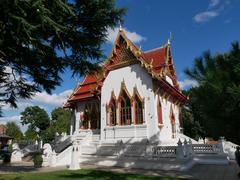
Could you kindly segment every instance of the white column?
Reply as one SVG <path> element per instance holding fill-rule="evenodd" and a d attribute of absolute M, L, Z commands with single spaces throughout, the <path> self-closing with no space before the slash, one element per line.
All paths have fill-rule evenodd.
<path fill-rule="evenodd" d="M 134 108 L 135 107 L 131 106 L 131 125 L 134 124 L 135 119 L 136 117 L 135 118 Z"/>
<path fill-rule="evenodd" d="M 80 125 L 80 112 L 77 112 L 75 109 L 75 132 L 73 133 L 78 134 L 79 133 Z"/>
<path fill-rule="evenodd" d="M 74 111 L 72 108 L 71 113 L 70 126 L 70 135 L 73 135 L 74 119 Z"/>

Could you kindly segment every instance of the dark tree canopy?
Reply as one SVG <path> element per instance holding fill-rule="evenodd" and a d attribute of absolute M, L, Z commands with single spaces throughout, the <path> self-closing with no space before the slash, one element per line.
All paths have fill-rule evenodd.
<path fill-rule="evenodd" d="M 103 56 L 101 48 L 101 44 L 106 40 L 106 36 L 107 28 L 115 26 L 121 18 L 125 11 L 125 9 L 115 7 L 115 0 L 75 0 L 71 1 L 61 0 L 1 0 L 0 3 L 0 102 L 8 103 L 17 108 L 16 102 L 18 98 L 29 98 L 35 93 L 44 90 L 49 93 L 58 85 L 61 83 L 60 73 L 64 71 L 66 68 L 70 68 L 74 74 L 83 74 L 97 68 L 97 64 Z"/>
<path fill-rule="evenodd" d="M 240 144 L 240 118 L 239 114 L 240 110 L 240 49 L 238 43 L 233 43 L 230 51 L 226 53 L 220 54 L 213 56 L 209 52 L 205 53 L 202 57 L 196 59 L 193 69 L 186 69 L 185 73 L 192 79 L 198 82 L 199 86 L 189 90 L 190 104 L 195 121 L 198 121 L 205 131 L 204 136 L 211 137 L 216 139 L 224 135 L 227 139 L 239 144 Z"/>

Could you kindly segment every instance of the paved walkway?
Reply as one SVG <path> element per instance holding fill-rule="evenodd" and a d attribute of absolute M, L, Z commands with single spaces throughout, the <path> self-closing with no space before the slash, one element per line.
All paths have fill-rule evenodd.
<path fill-rule="evenodd" d="M 146 175 L 163 176 L 175 177 L 187 179 L 211 180 L 240 180 L 237 175 L 239 168 L 235 162 L 230 162 L 230 164 L 228 165 L 196 165 L 190 170 L 186 172 L 169 171 L 153 170 L 133 169 L 114 167 L 105 167 L 87 165 L 81 167 L 84 169 L 96 169 L 100 170 L 116 172 L 125 173 L 142 174 Z M 35 168 L 33 167 L 33 163 L 29 162 L 26 162 L 22 163 L 16 163 L 9 165 L 0 165 L 0 174 L 6 173 L 27 172 L 47 172 L 63 170 L 67 169 L 67 167 L 54 167 L 48 168 L 50 167 Z"/>
<path fill-rule="evenodd" d="M 237 164 L 237 163 L 232 161 L 229 165 L 195 165 L 189 172 L 195 179 L 204 180 L 240 180 L 237 175 L 240 169 Z"/>

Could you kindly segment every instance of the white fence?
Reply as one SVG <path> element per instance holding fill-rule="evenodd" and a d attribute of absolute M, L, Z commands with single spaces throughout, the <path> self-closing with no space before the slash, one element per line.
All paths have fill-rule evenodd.
<path fill-rule="evenodd" d="M 223 154 L 222 144 L 211 145 L 207 144 L 191 144 L 191 141 L 187 142 L 188 141 L 181 142 L 179 139 L 178 146 L 164 146 L 144 144 L 129 144 L 117 143 L 98 145 L 85 145 L 81 147 L 81 154 L 86 155 L 108 156 L 129 157 L 163 158 L 180 158 L 178 159 L 184 158 L 182 159 L 187 158 L 192 156 L 195 154 Z"/>

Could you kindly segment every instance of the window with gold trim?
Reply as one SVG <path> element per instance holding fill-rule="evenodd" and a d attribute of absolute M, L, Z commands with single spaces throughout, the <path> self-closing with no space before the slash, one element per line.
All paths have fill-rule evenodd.
<path fill-rule="evenodd" d="M 142 103 L 138 97 L 136 95 L 135 102 L 135 112 L 136 120 L 136 124 L 143 124 L 143 107 Z"/>
<path fill-rule="evenodd" d="M 122 94 L 120 97 L 120 121 L 121 125 L 131 125 L 132 121 L 131 112 L 131 101 L 129 97 L 128 96 L 124 90 Z"/>

